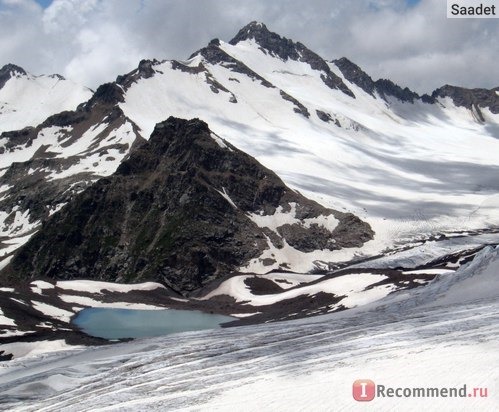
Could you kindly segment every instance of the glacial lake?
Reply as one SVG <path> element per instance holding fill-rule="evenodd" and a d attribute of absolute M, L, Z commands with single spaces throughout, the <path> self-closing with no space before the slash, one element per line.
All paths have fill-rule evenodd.
<path fill-rule="evenodd" d="M 79 312 L 72 322 L 85 333 L 92 336 L 111 340 L 116 339 L 150 337 L 160 336 L 180 332 L 219 328 L 220 324 L 235 320 L 233 317 L 206 313 L 198 311 L 164 309 L 166 310 L 141 310 L 106 308 L 86 308 Z"/>

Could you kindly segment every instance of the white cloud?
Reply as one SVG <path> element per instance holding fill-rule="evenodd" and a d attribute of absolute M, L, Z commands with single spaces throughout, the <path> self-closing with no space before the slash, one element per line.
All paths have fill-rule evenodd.
<path fill-rule="evenodd" d="M 92 12 L 98 11 L 98 0 L 56 0 L 44 11 L 42 20 L 45 33 L 56 33 L 64 35 L 72 33 L 83 27 L 87 24 Z"/>
<path fill-rule="evenodd" d="M 0 65 L 10 62 L 17 63 L 35 74 L 57 72 L 95 88 L 100 83 L 113 80 L 118 75 L 132 70 L 142 58 L 185 58 L 215 37 L 227 40 L 233 37 L 242 26 L 252 20 L 264 21 L 270 29 L 304 44 L 328 59 L 345 56 L 357 63 L 375 78 L 385 77 L 421 92 L 428 92 L 446 83 L 458 84 L 468 87 L 493 87 L 499 85 L 494 59 L 499 52 L 499 27 L 494 19 L 466 20 L 446 19 L 445 2 L 440 0 L 423 0 L 412 8 L 400 0 L 336 0 L 317 0 L 309 2 L 298 0 L 281 0 L 275 3 L 264 0 L 241 1 L 225 0 L 56 0 L 47 9 L 43 9 L 32 0 L 0 0 Z"/>

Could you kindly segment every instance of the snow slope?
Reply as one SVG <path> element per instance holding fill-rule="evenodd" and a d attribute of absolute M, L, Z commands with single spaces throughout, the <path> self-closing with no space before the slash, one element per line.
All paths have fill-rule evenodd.
<path fill-rule="evenodd" d="M 499 116 L 486 108 L 481 109 L 484 121 L 479 120 L 472 110 L 456 106 L 450 98 L 438 98 L 436 104 L 402 102 L 390 96 L 386 99 L 368 93 L 346 79 L 334 63 L 324 63 L 354 94 L 355 98 L 337 89 L 331 89 L 323 80 L 323 72 L 305 61 L 284 60 L 262 48 L 253 38 L 234 44 L 219 41 L 216 51 L 222 56 L 219 60 L 210 59 L 202 50 L 186 61 L 141 62 L 137 70 L 120 78 L 114 87 L 124 93 L 116 102 L 126 115 L 123 122 L 115 127 L 109 126 L 110 119 L 100 117 L 83 131 L 78 127 L 47 127 L 39 131 L 34 140 L 0 155 L 0 173 L 5 173 L 14 162 L 39 161 L 45 155 L 60 162 L 57 169 L 40 166 L 28 171 L 34 175 L 43 174 L 48 181 L 68 186 L 110 175 L 125 156 L 137 137 L 149 138 L 155 124 L 171 116 L 186 118 L 199 117 L 208 123 L 218 141 L 224 139 L 257 158 L 260 162 L 274 171 L 290 186 L 327 207 L 351 212 L 368 221 L 376 233 L 374 239 L 360 248 L 332 252 L 318 251 L 304 255 L 288 245 L 281 250 L 270 247 L 258 258 L 240 269 L 262 273 L 288 262 L 290 269 L 301 272 L 313 269 L 315 261 L 336 262 L 371 255 L 435 235 L 494 228 L 499 224 L 499 186 L 496 154 L 499 150 Z M 67 92 L 68 82 L 55 77 L 16 74 L 0 91 L 0 98 L 19 99 L 22 108 L 27 100 L 34 109 L 43 100 L 43 110 L 33 110 L 40 117 L 59 109 L 59 96 L 64 95 L 67 105 L 86 99 L 88 91 L 73 87 Z M 0 212 L 0 229 L 5 237 L 0 254 L 7 257 L 39 227 L 41 218 L 32 216 L 30 210 L 12 210 L 13 201 L 7 198 L 15 188 L 8 182 L 0 187 L 0 196 L 12 206 Z M 293 219 L 292 215 L 280 214 L 269 218 L 251 216 L 260 225 L 271 227 L 283 219 Z M 272 268 L 260 263 L 273 255 L 278 258 Z M 49 213 L 53 214 L 66 203 L 52 204 Z M 50 89 L 53 103 L 48 104 L 44 87 Z M 24 114 L 22 118 L 34 122 L 32 114 Z M 17 112 L 6 112 L 0 116 L 18 116 Z M 0 149 L 8 143 L 0 138 Z M 334 226 L 332 220 L 320 224 Z"/>
<path fill-rule="evenodd" d="M 312 285 L 286 291 L 278 294 L 262 295 L 256 295 L 252 294 L 244 282 L 249 276 L 235 276 L 224 282 L 216 289 L 202 298 L 206 300 L 215 296 L 224 295 L 231 296 L 237 301 L 241 301 L 248 305 L 257 306 L 261 306 L 274 304 L 283 300 L 290 299 L 302 295 L 312 296 L 320 292 L 328 293 L 340 296 L 345 296 L 346 299 L 341 300 L 341 304 L 347 308 L 365 304 L 375 300 L 380 299 L 396 289 L 393 285 L 389 285 L 375 286 L 370 289 L 365 289 L 387 278 L 387 276 L 368 273 L 357 273 L 343 276 L 338 278 L 328 279 Z M 330 312 L 338 309 L 339 304 L 331 307 Z M 281 279 L 287 280 L 286 274 L 282 274 Z M 306 283 L 311 282 L 310 278 Z"/>
<path fill-rule="evenodd" d="M 373 304 L 336 314 L 289 322 L 180 334 L 162 338 L 146 339 L 108 347 L 75 350 L 34 356 L 2 364 L 0 371 L 1 408 L 15 411 L 56 410 L 88 411 L 93 410 L 228 410 L 241 409 L 247 411 L 300 410 L 397 410 L 418 411 L 423 409 L 447 411 L 496 410 L 499 399 L 497 390 L 499 352 L 496 341 L 499 330 L 499 289 L 497 285 L 499 249 L 488 247 L 483 250 L 472 263 L 460 269 L 451 277 L 442 276 L 425 288 L 391 296 Z M 352 399 L 352 383 L 357 379 L 368 379 L 387 387 L 467 387 L 467 394 L 473 394 L 473 388 L 487 389 L 487 397 L 444 398 L 377 398 L 364 405 Z"/>
<path fill-rule="evenodd" d="M 331 90 L 321 79 L 321 72 L 313 69 L 308 63 L 281 59 L 266 52 L 252 39 L 234 45 L 220 41 L 220 49 L 252 70 L 274 86 L 263 85 L 261 80 L 234 69 L 232 63 L 211 64 L 201 53 L 184 62 L 164 62 L 153 64 L 153 77 L 140 78 L 127 89 L 121 108 L 141 128 L 143 136 L 147 137 L 157 122 L 168 115 L 183 117 L 199 117 L 206 121 L 217 135 L 252 155 L 279 175 L 287 184 L 328 207 L 350 211 L 369 221 L 376 233 L 376 238 L 362 249 L 369 254 L 415 238 L 424 238 L 437 233 L 493 227 L 499 225 L 498 168 L 495 154 L 499 149 L 498 128 L 499 116 L 483 108 L 485 122 L 479 122 L 468 109 L 456 106 L 449 98 L 442 98 L 435 104 L 411 103 L 371 96 L 354 84 L 342 79 L 355 94 L 355 99 L 338 90 Z M 297 112 L 297 104 L 283 97 L 283 92 L 308 109 L 309 117 Z M 212 82 L 206 82 L 207 75 L 221 86 L 214 92 Z M 329 68 L 342 78 L 341 71 L 331 62 Z M 329 122 L 320 119 L 317 110 L 330 116 Z"/>
<path fill-rule="evenodd" d="M 65 79 L 58 75 L 46 75 L 36 76 L 13 71 L 12 76 L 0 90 L 0 133 L 5 131 L 18 130 L 28 126 L 36 126 L 41 123 L 49 116 L 67 110 L 74 110 L 81 103 L 86 101 L 91 97 L 93 92 L 87 88 Z"/>

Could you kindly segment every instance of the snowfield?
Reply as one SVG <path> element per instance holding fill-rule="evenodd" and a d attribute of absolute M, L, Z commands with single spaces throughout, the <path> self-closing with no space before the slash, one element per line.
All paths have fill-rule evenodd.
<path fill-rule="evenodd" d="M 375 232 L 375 238 L 361 249 L 303 254 L 286 245 L 282 251 L 274 250 L 270 241 L 268 249 L 258 258 L 242 267 L 242 271 L 265 273 L 269 268 L 260 263 L 273 254 L 279 263 L 288 263 L 293 270 L 301 272 L 313 269 L 313 260 L 337 261 L 350 260 L 357 254 L 374 255 L 385 249 L 437 234 L 496 227 L 499 223 L 498 182 L 493 178 L 499 171 L 495 154 L 499 151 L 497 128 L 499 117 L 486 108 L 482 109 L 485 122 L 478 121 L 471 111 L 457 106 L 448 98 L 442 98 L 435 104 L 402 102 L 390 97 L 386 100 L 369 94 L 346 79 L 334 63 L 329 63 L 330 69 L 339 76 L 355 95 L 355 99 L 337 90 L 331 90 L 320 78 L 321 72 L 312 69 L 308 63 L 281 59 L 263 51 L 254 40 L 247 40 L 234 45 L 220 41 L 221 49 L 273 84 L 273 88 L 263 86 L 260 80 L 231 69 L 231 64 L 210 64 L 199 54 L 181 64 L 193 69 L 203 64 L 208 73 L 224 88 L 215 93 L 205 80 L 206 72 L 192 72 L 176 69 L 174 62 L 166 61 L 153 65 L 154 76 L 140 79 L 128 88 L 121 109 L 140 127 L 142 136 L 148 138 L 156 123 L 171 115 L 183 118 L 198 117 L 207 122 L 216 135 L 253 156 L 264 165 L 277 173 L 287 185 L 327 207 L 356 214 L 370 224 Z M 271 228 L 293 219 L 293 212 L 269 217 L 251 216 L 258 225 Z M 293 97 L 308 110 L 309 117 L 295 112 L 296 106 L 283 98 L 281 92 Z M 317 111 L 325 113 L 333 120 L 326 122 L 320 119 Z M 197 96 L 195 102 L 185 96 Z M 334 220 L 322 224 L 334 226 Z M 269 269 L 280 269 L 278 263 Z"/>
<path fill-rule="evenodd" d="M 28 126 L 36 126 L 43 122 L 48 116 L 67 110 L 74 110 L 79 104 L 88 100 L 93 94 L 92 90 L 65 79 L 57 75 L 48 75 L 36 76 L 29 74 L 24 74 L 14 71 L 14 76 L 0 90 L 0 133 L 5 131 L 18 130 Z"/>
<path fill-rule="evenodd" d="M 220 295 L 225 295 L 233 297 L 236 301 L 240 301 L 253 306 L 258 306 L 271 305 L 286 299 L 290 299 L 302 295 L 307 295 L 312 296 L 321 292 L 334 294 L 340 296 L 347 296 L 347 298 L 341 301 L 341 304 L 347 308 L 368 303 L 373 300 L 377 300 L 385 296 L 393 289 L 393 285 L 376 286 L 370 289 L 366 290 L 367 287 L 375 284 L 382 280 L 387 278 L 386 276 L 367 273 L 354 273 L 356 274 L 342 276 L 337 278 L 329 279 L 323 281 L 312 285 L 286 291 L 278 294 L 262 295 L 256 295 L 252 294 L 244 282 L 249 276 L 235 276 L 224 282 L 216 289 L 202 298 L 207 299 Z M 311 282 L 313 278 L 308 279 L 306 283 Z M 284 274 L 281 278 L 287 280 Z M 331 311 L 337 308 L 332 307 Z"/>
<path fill-rule="evenodd" d="M 451 276 L 442 275 L 426 287 L 392 295 L 380 301 L 339 313 L 310 319 L 208 331 L 185 333 L 105 347 L 82 349 L 36 355 L 1 364 L 0 381 L 1 408 L 18 411 L 101 410 L 132 411 L 139 410 L 232 411 L 238 409 L 247 411 L 304 410 L 344 411 L 357 410 L 388 410 L 495 411 L 499 402 L 499 381 L 497 336 L 499 332 L 499 248 L 486 247 L 474 260 Z M 372 379 L 376 384 L 395 388 L 430 387 L 461 388 L 466 384 L 467 392 L 473 394 L 473 388 L 487 389 L 487 397 L 447 398 L 377 398 L 364 405 L 352 399 L 352 383 L 358 379 Z"/>
<path fill-rule="evenodd" d="M 251 38 L 233 45 L 220 41 L 220 51 L 237 60 L 251 72 L 234 70 L 233 64 L 223 61 L 213 64 L 200 53 L 186 61 L 151 62 L 152 76 L 138 76 L 126 86 L 118 85 L 125 95 L 118 105 L 126 117 L 122 125 L 109 126 L 110 117 L 101 118 L 84 131 L 77 132 L 72 126 L 42 128 L 33 141 L 10 149 L 0 156 L 0 176 L 14 162 L 28 161 L 43 149 L 65 165 L 57 170 L 42 167 L 30 169 L 31 174 L 45 174 L 47 179 L 55 184 L 66 179 L 73 185 L 80 181 L 88 183 L 113 173 L 131 148 L 136 138 L 148 139 L 155 125 L 169 117 L 199 118 L 207 122 L 218 144 L 231 150 L 229 143 L 253 156 L 265 166 L 276 172 L 288 186 L 330 208 L 355 214 L 370 224 L 376 237 L 361 248 L 301 253 L 288 245 L 276 251 L 271 242 L 262 255 L 240 267 L 241 271 L 263 273 L 283 266 L 300 273 L 315 269 L 314 261 L 336 262 L 347 261 L 357 257 L 377 255 L 385 250 L 435 235 L 494 228 L 499 225 L 498 169 L 496 155 L 499 151 L 498 127 L 499 117 L 487 108 L 480 108 L 484 121 L 479 120 L 473 110 L 456 106 L 450 98 L 441 98 L 434 104 L 402 102 L 390 96 L 384 99 L 377 95 L 372 96 L 346 79 L 334 63 L 326 63 L 354 94 L 355 98 L 327 86 L 321 78 L 323 73 L 305 62 L 281 59 L 266 52 Z M 39 113 L 42 122 L 47 117 L 37 107 L 43 86 L 50 89 L 54 103 L 42 106 L 52 114 L 71 107 L 59 107 L 59 96 L 64 95 L 68 105 L 86 100 L 91 93 L 55 76 L 16 75 L 0 91 L 0 99 L 23 99 L 16 116 L 36 125 L 38 121 L 26 113 Z M 0 265 L 5 266 L 12 253 L 29 240 L 42 223 L 28 210 L 15 210 L 0 210 L 0 231 L 6 238 L 0 246 Z M 294 212 L 279 211 L 273 216 L 250 216 L 259 226 L 274 229 L 280 224 L 296 222 Z M 304 223 L 334 228 L 337 220 L 330 216 Z M 0 194 L 7 199 L 12 188 L 2 184 Z M 230 194 L 221 186 L 218 192 L 232 205 Z M 277 262 L 271 267 L 265 266 L 262 262 L 272 258 Z M 65 204 L 52 204 L 51 215 Z M 9 139 L 1 138 L 0 149 L 8 146 Z"/>

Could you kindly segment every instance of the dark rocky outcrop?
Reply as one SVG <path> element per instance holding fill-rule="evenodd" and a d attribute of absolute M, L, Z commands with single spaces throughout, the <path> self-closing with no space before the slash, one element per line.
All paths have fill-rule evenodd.
<path fill-rule="evenodd" d="M 421 97 L 421 101 L 424 103 L 429 104 L 433 104 L 437 102 L 436 98 L 435 98 L 432 96 L 425 93 Z"/>
<path fill-rule="evenodd" d="M 18 73 L 20 75 L 27 75 L 26 71 L 22 68 L 16 65 L 12 64 L 5 64 L 0 70 L 0 90 L 12 76 L 14 73 Z"/>
<path fill-rule="evenodd" d="M 331 114 L 325 112 L 320 110 L 316 110 L 316 114 L 318 118 L 322 121 L 327 123 L 332 122 L 338 127 L 342 127 L 338 119 L 331 116 Z"/>
<path fill-rule="evenodd" d="M 276 33 L 269 31 L 265 24 L 259 22 L 253 21 L 241 29 L 234 38 L 229 41 L 232 46 L 247 40 L 255 40 L 264 52 L 280 58 L 283 60 L 299 60 L 300 56 L 297 50 L 296 45 L 292 40 L 282 37 Z"/>
<path fill-rule="evenodd" d="M 150 60 L 144 59 L 139 62 L 138 67 L 129 73 L 123 75 L 117 76 L 116 80 L 116 84 L 120 85 L 126 90 L 133 84 L 137 82 L 139 79 L 143 78 L 147 79 L 148 78 L 153 77 L 156 72 L 154 67 L 162 63 L 156 59 Z"/>
<path fill-rule="evenodd" d="M 97 104 L 111 105 L 115 105 L 119 103 L 124 101 L 124 90 L 115 83 L 105 83 L 97 88 L 97 89 L 91 98 L 84 106 L 87 112 L 88 111 Z"/>
<path fill-rule="evenodd" d="M 367 93 L 374 96 L 375 87 L 375 83 L 370 76 L 366 73 L 357 65 L 345 57 L 341 58 L 333 61 L 333 62 L 340 70 L 345 78 L 352 83 L 357 85 Z"/>
<path fill-rule="evenodd" d="M 419 95 L 408 88 L 407 87 L 403 88 L 394 83 L 390 80 L 384 79 L 380 79 L 375 82 L 375 87 L 378 92 L 382 97 L 386 99 L 386 96 L 392 96 L 403 102 L 408 102 L 412 103 L 419 99 Z"/>
<path fill-rule="evenodd" d="M 280 94 L 283 99 L 290 102 L 294 104 L 294 112 L 298 113 L 302 115 L 307 118 L 309 118 L 310 114 L 307 108 L 301 103 L 296 99 L 285 92 L 281 90 L 280 89 Z"/>
<path fill-rule="evenodd" d="M 204 73 L 206 83 L 210 86 L 211 91 L 216 94 L 223 92 L 227 93 L 231 95 L 230 102 L 237 103 L 237 100 L 234 94 L 231 92 L 224 86 L 216 80 L 212 74 L 208 71 L 203 63 L 200 63 L 196 66 L 189 66 L 173 59 L 170 63 L 173 70 L 179 70 L 183 72 L 191 74 L 195 74 Z"/>
<path fill-rule="evenodd" d="M 259 81 L 264 87 L 275 88 L 272 84 L 240 61 L 232 57 L 220 48 L 220 43 L 218 39 L 214 39 L 205 47 L 192 54 L 190 58 L 200 54 L 210 63 L 214 65 L 221 64 L 227 68 L 234 72 L 243 74 L 258 82 Z"/>
<path fill-rule="evenodd" d="M 199 54 L 203 56 L 208 62 L 214 65 L 220 64 L 234 72 L 244 74 L 255 81 L 259 81 L 264 86 L 270 88 L 276 88 L 275 86 L 250 68 L 240 61 L 234 58 L 221 49 L 219 40 L 215 39 L 210 42 L 208 46 L 199 50 L 190 57 L 191 58 Z M 208 72 L 203 64 L 196 67 L 183 67 L 180 63 L 173 61 L 172 68 L 193 73 L 198 73 L 202 71 L 206 71 L 206 81 L 210 86 L 211 90 L 216 94 L 220 90 L 231 94 L 230 102 L 237 103 L 235 95 L 215 80 L 212 75 Z M 308 118 L 310 115 L 307 108 L 299 101 L 282 90 L 279 90 L 281 96 L 284 100 L 292 102 L 295 106 L 293 110 L 298 113 Z"/>
<path fill-rule="evenodd" d="M 6 143 L 0 148 L 1 152 L 0 153 L 4 153 L 5 150 L 9 150 L 17 146 L 25 145 L 25 147 L 29 147 L 35 135 L 34 132 L 35 128 L 31 127 L 27 127 L 21 130 L 13 131 L 7 131 L 0 134 L 0 138 L 6 139 Z"/>
<path fill-rule="evenodd" d="M 418 94 L 412 91 L 408 87 L 403 88 L 394 83 L 390 80 L 382 79 L 375 81 L 357 65 L 344 57 L 333 61 L 333 62 L 341 71 L 347 80 L 355 84 L 361 88 L 367 93 L 373 96 L 376 91 L 386 101 L 388 96 L 392 96 L 401 101 L 413 103 L 421 97 Z"/>
<path fill-rule="evenodd" d="M 258 227 L 248 214 L 273 215 L 277 210 L 290 211 L 294 202 L 297 220 L 333 214 L 340 223 L 332 232 L 319 225 L 287 224 L 277 228 L 278 233 L 272 232 L 277 248 L 283 239 L 296 248 L 305 251 L 325 248 L 331 250 L 349 246 L 358 246 L 372 238 L 373 233 L 368 225 L 353 215 L 329 210 L 291 190 L 271 171 L 265 168 L 254 159 L 212 134 L 205 123 L 196 119 L 190 121 L 172 118 L 157 125 L 149 141 L 138 146 L 110 177 L 102 179 L 76 197 L 72 202 L 51 218 L 15 256 L 6 271 L 12 276 L 26 278 L 50 277 L 60 279 L 87 278 L 127 282 L 150 280 L 160 281 L 177 291 L 184 293 L 199 288 L 212 280 L 226 275 L 260 254 L 267 248 L 270 229 Z"/>
<path fill-rule="evenodd" d="M 483 121 L 484 119 L 482 114 L 480 108 L 488 107 L 492 113 L 497 114 L 499 113 L 499 87 L 490 90 L 481 88 L 469 89 L 450 85 L 446 85 L 435 90 L 431 95 L 432 99 L 450 97 L 456 106 L 464 107 L 470 110 L 475 110 L 480 120 Z"/>

